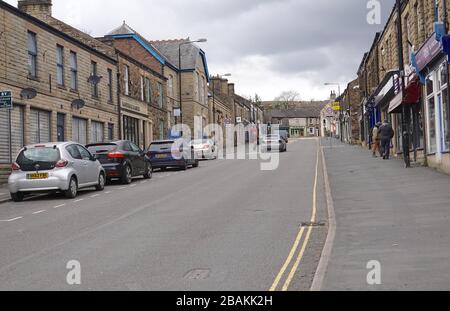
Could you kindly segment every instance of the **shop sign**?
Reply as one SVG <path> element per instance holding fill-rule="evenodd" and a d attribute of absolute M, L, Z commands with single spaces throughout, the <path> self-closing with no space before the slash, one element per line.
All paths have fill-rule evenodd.
<path fill-rule="evenodd" d="M 417 51 L 416 58 L 417 68 L 420 72 L 421 71 L 442 51 L 442 47 L 441 42 L 436 40 L 436 35 L 434 34 L 429 38 L 427 40 L 418 52 Z"/>

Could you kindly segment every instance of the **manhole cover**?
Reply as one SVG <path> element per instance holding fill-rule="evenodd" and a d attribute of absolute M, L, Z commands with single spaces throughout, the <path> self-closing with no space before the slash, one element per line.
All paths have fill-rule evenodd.
<path fill-rule="evenodd" d="M 302 227 L 322 227 L 326 226 L 326 223 L 324 222 L 304 222 L 303 224 L 302 222 Z"/>
<path fill-rule="evenodd" d="M 210 274 L 210 270 L 208 269 L 195 269 L 190 271 L 185 275 L 184 279 L 196 280 L 203 280 L 208 278 Z"/>

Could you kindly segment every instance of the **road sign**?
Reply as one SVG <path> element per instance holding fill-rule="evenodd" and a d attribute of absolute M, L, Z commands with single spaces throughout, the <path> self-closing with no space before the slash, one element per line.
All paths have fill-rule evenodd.
<path fill-rule="evenodd" d="M 12 92 L 10 91 L 0 91 L 0 109 L 12 109 Z"/>

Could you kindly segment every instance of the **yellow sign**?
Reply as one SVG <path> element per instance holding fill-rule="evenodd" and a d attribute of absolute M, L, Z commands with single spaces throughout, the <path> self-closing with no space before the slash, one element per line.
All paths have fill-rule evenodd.
<path fill-rule="evenodd" d="M 335 111 L 340 111 L 341 109 L 340 102 L 334 102 L 332 105 L 332 109 Z"/>

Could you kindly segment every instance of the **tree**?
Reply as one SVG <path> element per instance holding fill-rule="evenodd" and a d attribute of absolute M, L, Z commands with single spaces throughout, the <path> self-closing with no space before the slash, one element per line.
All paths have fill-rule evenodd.
<path fill-rule="evenodd" d="M 280 108 L 289 109 L 291 105 L 292 105 L 299 101 L 300 99 L 300 94 L 296 91 L 291 91 L 293 90 L 289 91 L 286 91 L 282 92 L 279 96 L 274 99 L 274 101 L 279 102 L 277 105 Z"/>

